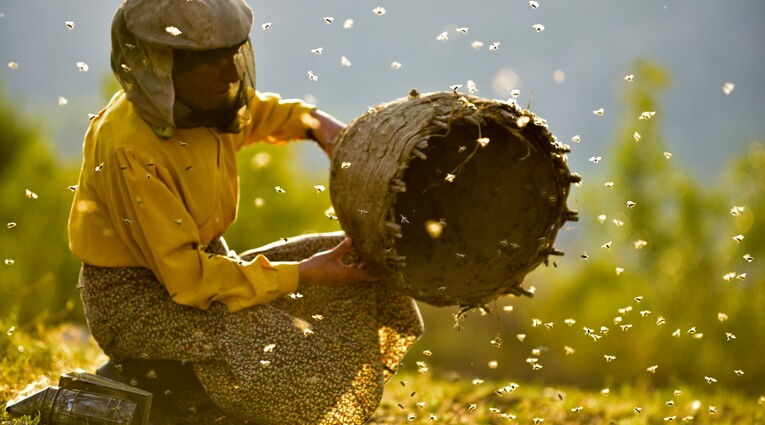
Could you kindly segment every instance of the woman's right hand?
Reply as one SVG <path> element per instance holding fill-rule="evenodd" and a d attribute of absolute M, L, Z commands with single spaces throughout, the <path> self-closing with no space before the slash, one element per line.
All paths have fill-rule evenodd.
<path fill-rule="evenodd" d="M 352 244 L 351 239 L 347 238 L 330 250 L 320 252 L 307 259 L 299 262 L 298 267 L 300 284 L 306 284 L 332 286 L 342 286 L 362 282 L 377 282 L 379 279 L 368 272 L 363 263 L 359 264 L 344 264 L 341 259 L 352 250 Z"/>

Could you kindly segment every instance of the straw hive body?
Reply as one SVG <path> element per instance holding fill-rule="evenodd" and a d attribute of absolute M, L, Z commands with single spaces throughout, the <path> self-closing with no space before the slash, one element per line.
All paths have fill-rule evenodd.
<path fill-rule="evenodd" d="M 524 276 L 552 255 L 562 255 L 552 247 L 558 231 L 567 220 L 576 220 L 576 212 L 568 210 L 566 202 L 571 184 L 579 181 L 579 176 L 570 172 L 565 161 L 568 147 L 557 142 L 543 120 L 511 103 L 448 92 L 440 92 L 420 95 L 414 91 L 408 96 L 373 108 L 352 122 L 339 137 L 331 167 L 330 190 L 332 201 L 343 230 L 352 238 L 359 255 L 382 280 L 394 285 L 416 299 L 437 306 L 456 305 L 466 307 L 481 306 L 504 294 L 530 294 L 521 286 Z"/>

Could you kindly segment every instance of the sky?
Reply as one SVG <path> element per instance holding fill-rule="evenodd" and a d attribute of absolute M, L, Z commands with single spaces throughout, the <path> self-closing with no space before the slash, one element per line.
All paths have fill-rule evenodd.
<path fill-rule="evenodd" d="M 661 96 L 658 111 L 667 148 L 679 162 L 702 179 L 713 179 L 734 155 L 742 154 L 751 141 L 765 139 L 765 2 L 758 0 L 538 0 L 536 9 L 528 0 L 378 0 L 298 0 L 264 1 L 247 0 L 256 15 L 251 35 L 256 57 L 258 90 L 280 93 L 283 97 L 307 99 L 347 123 L 374 105 L 405 96 L 413 87 L 422 92 L 449 90 L 451 85 L 474 83 L 481 97 L 507 99 L 512 89 L 520 90 L 519 102 L 547 120 L 551 133 L 572 146 L 569 167 L 585 175 L 599 165 L 587 161 L 592 156 L 601 156 L 600 165 L 608 161 L 608 147 L 623 119 L 625 80 L 638 58 L 653 59 L 670 73 L 673 86 Z M 62 158 L 77 161 L 89 114 L 97 112 L 107 101 L 102 89 L 109 76 L 109 27 L 119 0 L 0 0 L 0 83 L 6 95 L 34 122 L 41 124 Z M 734 90 L 725 95 L 723 85 L 733 82 Z M 570 139 L 577 134 L 582 140 L 577 144 Z M 603 107 L 602 117 L 592 113 Z M 311 81 L 309 71 L 319 78 Z"/>

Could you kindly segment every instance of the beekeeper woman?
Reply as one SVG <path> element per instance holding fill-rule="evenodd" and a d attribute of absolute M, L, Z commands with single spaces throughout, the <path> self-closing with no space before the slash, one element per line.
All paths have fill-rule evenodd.
<path fill-rule="evenodd" d="M 119 6 L 112 23 L 112 68 L 123 89 L 92 120 L 84 140 L 82 168 L 68 223 L 70 249 L 81 260 L 80 289 L 90 330 L 111 361 L 98 371 L 105 376 L 125 380 L 154 392 L 154 399 L 172 423 L 185 423 L 340 424 L 363 423 L 378 406 L 384 382 L 395 372 L 402 357 L 423 331 L 415 302 L 380 284 L 359 265 L 347 265 L 340 259 L 351 250 L 351 241 L 338 234 L 305 237 L 236 256 L 220 238 L 236 217 L 239 185 L 234 154 L 246 145 L 257 142 L 275 143 L 314 138 L 330 156 L 334 140 L 343 125 L 309 104 L 255 91 L 254 59 L 248 34 L 254 17 L 245 0 L 127 0 Z"/>

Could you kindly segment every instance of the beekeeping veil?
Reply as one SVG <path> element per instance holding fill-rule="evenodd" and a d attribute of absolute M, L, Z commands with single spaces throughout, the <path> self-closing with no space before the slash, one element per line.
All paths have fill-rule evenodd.
<path fill-rule="evenodd" d="M 173 127 L 196 127 L 201 126 L 216 127 L 225 132 L 237 132 L 249 117 L 247 91 L 255 86 L 254 58 L 249 37 L 254 15 L 244 0 L 125 0 L 116 11 L 112 24 L 112 42 L 111 67 L 130 101 L 135 104 L 142 118 L 151 124 L 158 134 L 169 137 Z M 173 85 L 173 72 L 174 52 L 218 52 L 225 48 L 238 49 L 240 54 L 234 56 L 241 83 L 237 101 L 228 107 L 224 114 L 206 114 L 200 111 L 195 111 L 177 102 Z"/>

